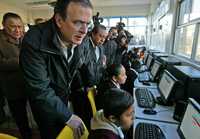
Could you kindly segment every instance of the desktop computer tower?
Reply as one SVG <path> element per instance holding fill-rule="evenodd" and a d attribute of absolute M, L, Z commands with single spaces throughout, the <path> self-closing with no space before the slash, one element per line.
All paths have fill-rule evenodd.
<path fill-rule="evenodd" d="M 162 63 L 162 64 L 166 66 L 177 65 L 181 65 L 181 61 L 174 57 L 170 56 L 166 57 L 158 57 L 158 61 Z"/>
<path fill-rule="evenodd" d="M 181 85 L 181 86 L 175 96 L 177 100 L 186 100 L 190 97 L 193 98 L 200 103 L 200 71 L 190 66 L 173 66 L 175 67 L 171 68 L 171 74 L 175 76 L 179 81 Z"/>
<path fill-rule="evenodd" d="M 152 49 L 150 49 L 146 51 L 151 55 L 154 53 L 162 53 L 160 51 Z"/>
<path fill-rule="evenodd" d="M 173 116 L 174 119 L 181 122 L 181 121 L 183 117 L 188 103 L 185 101 L 179 100 L 181 101 L 177 101 L 175 107 L 175 108 Z"/>
<path fill-rule="evenodd" d="M 161 52 L 162 53 L 153 53 L 152 55 L 154 58 L 156 60 L 161 57 L 168 57 L 169 55 L 169 54 Z"/>
<path fill-rule="evenodd" d="M 178 60 L 174 57 L 170 56 L 166 57 L 158 57 L 157 60 L 159 62 L 162 64 L 159 74 L 158 78 L 160 79 L 164 71 L 165 70 L 169 70 L 167 71 L 171 72 L 171 68 L 175 65 L 181 65 L 182 64 L 180 60 Z"/>

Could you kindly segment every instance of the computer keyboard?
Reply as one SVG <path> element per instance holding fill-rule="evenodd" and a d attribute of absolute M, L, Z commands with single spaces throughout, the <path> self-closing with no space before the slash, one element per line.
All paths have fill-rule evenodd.
<path fill-rule="evenodd" d="M 155 106 L 155 102 L 153 96 L 148 89 L 144 88 L 138 88 L 137 90 L 136 88 L 135 94 L 137 101 L 137 102 L 139 106 L 139 107 L 148 108 L 154 108 Z"/>
<path fill-rule="evenodd" d="M 143 73 L 139 73 L 138 76 L 138 80 L 141 82 L 146 81 L 150 81 L 150 73 L 148 72 L 141 72 Z"/>
<path fill-rule="evenodd" d="M 135 133 L 135 139 L 166 139 L 166 138 L 162 131 L 157 125 L 148 123 L 140 123 L 136 126 Z"/>

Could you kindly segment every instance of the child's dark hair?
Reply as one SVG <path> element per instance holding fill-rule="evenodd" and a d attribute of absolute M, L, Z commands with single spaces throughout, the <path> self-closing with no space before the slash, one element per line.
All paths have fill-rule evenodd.
<path fill-rule="evenodd" d="M 103 106 L 104 116 L 107 118 L 111 115 L 115 116 L 116 118 L 120 118 L 121 114 L 127 110 L 133 103 L 134 101 L 132 96 L 127 92 L 118 88 L 114 88 L 107 90 L 105 94 L 104 95 Z"/>
<path fill-rule="evenodd" d="M 111 78 L 113 76 L 118 76 L 120 74 L 121 70 L 122 67 L 124 67 L 120 64 L 111 64 L 113 65 L 109 65 L 106 70 L 108 78 Z"/>

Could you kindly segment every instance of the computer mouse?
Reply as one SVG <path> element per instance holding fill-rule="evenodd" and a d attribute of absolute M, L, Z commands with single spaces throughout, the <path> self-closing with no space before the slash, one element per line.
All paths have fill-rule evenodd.
<path fill-rule="evenodd" d="M 152 109 L 146 108 L 148 109 L 144 109 L 143 112 L 145 114 L 153 115 L 157 114 L 157 111 L 156 111 Z"/>

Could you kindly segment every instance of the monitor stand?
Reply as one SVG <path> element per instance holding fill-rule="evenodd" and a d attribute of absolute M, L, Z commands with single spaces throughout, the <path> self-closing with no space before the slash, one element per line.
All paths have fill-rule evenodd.
<path fill-rule="evenodd" d="M 172 102 L 166 101 L 161 97 L 156 97 L 155 102 L 160 105 L 167 106 L 172 106 L 174 104 Z"/>

